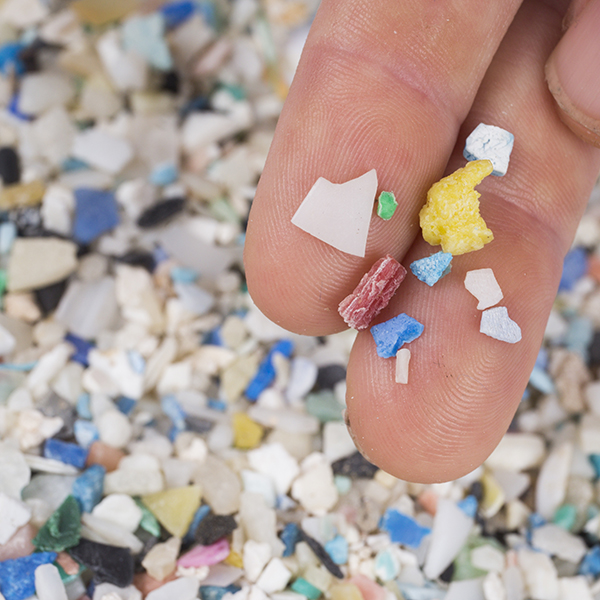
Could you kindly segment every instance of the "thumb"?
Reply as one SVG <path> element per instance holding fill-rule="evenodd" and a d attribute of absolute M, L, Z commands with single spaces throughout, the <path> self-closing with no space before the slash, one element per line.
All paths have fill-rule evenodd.
<path fill-rule="evenodd" d="M 573 4 L 575 10 L 571 12 L 572 22 L 550 57 L 546 65 L 546 77 L 549 88 L 558 106 L 561 119 L 579 138 L 600 148 L 600 70 L 598 66 L 600 62 L 600 0 L 590 0 L 585 4 L 580 0 L 576 0 Z"/>

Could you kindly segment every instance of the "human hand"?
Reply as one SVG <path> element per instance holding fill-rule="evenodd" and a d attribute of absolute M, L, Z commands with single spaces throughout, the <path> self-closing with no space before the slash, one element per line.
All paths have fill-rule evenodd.
<path fill-rule="evenodd" d="M 281 118 L 250 214 L 245 253 L 248 289 L 261 310 L 281 326 L 301 334 L 327 335 L 347 328 L 336 309 L 378 258 L 390 253 L 405 266 L 438 250 L 423 241 L 417 218 L 431 184 L 465 164 L 462 153 L 466 136 L 481 122 L 504 128 L 516 136 L 507 176 L 489 177 L 477 188 L 481 195 L 481 213 L 496 239 L 481 250 L 453 258 L 452 273 L 430 288 L 409 274 L 375 324 L 405 311 L 426 326 L 423 335 L 409 345 L 412 354 L 408 385 L 394 383 L 394 361 L 378 358 L 369 329 L 359 334 L 350 357 L 347 378 L 347 412 L 355 441 L 366 456 L 383 470 L 409 481 L 430 482 L 456 479 L 480 465 L 499 442 L 514 415 L 536 358 L 561 274 L 563 256 L 568 250 L 600 166 L 600 151 L 580 139 L 564 124 L 545 80 L 544 65 L 561 38 L 564 15 L 578 24 L 567 32 L 548 68 L 551 89 L 571 115 L 562 117 L 577 133 L 600 145 L 600 71 L 582 66 L 600 63 L 600 0 L 575 1 L 567 14 L 567 1 L 507 0 L 503 2 L 414 0 L 323 0 L 313 25 Z M 372 219 L 365 259 L 342 253 L 292 225 L 291 218 L 316 179 L 321 176 L 339 184 L 373 169 L 377 170 L 380 190 L 393 190 L 400 205 L 391 221 Z M 522 329 L 523 339 L 512 346 L 479 333 L 480 310 L 463 284 L 466 271 L 491 266 L 504 293 L 502 303 Z"/>

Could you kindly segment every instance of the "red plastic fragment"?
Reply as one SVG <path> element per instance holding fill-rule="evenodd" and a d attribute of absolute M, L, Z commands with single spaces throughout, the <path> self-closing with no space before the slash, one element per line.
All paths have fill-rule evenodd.
<path fill-rule="evenodd" d="M 407 270 L 391 256 L 387 255 L 377 261 L 363 277 L 354 291 L 339 304 L 338 312 L 349 326 L 357 330 L 362 330 L 367 328 L 374 317 L 385 308 L 407 274 Z"/>

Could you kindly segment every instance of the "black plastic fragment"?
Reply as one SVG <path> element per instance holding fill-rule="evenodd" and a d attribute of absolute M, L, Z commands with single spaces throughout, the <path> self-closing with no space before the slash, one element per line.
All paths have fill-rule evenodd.
<path fill-rule="evenodd" d="M 151 228 L 162 224 L 182 211 L 185 205 L 185 198 L 171 198 L 157 203 L 144 211 L 138 219 L 137 221 L 137 225 L 142 228 Z"/>
<path fill-rule="evenodd" d="M 5 186 L 19 183 L 21 179 L 21 169 L 19 156 L 13 147 L 5 146 L 0 148 L 0 176 Z"/>
<path fill-rule="evenodd" d="M 201 434 L 206 433 L 212 430 L 215 424 L 213 421 L 199 417 L 188 415 L 185 418 L 186 425 L 189 430 Z"/>
<path fill-rule="evenodd" d="M 450 583 L 452 579 L 455 569 L 454 562 L 452 562 L 441 574 L 439 577 L 440 580 L 446 583 Z"/>
<path fill-rule="evenodd" d="M 339 364 L 329 364 L 318 369 L 318 373 L 316 383 L 317 389 L 333 389 L 338 382 L 345 380 L 346 376 L 346 368 Z"/>
<path fill-rule="evenodd" d="M 97 583 L 110 583 L 119 587 L 127 587 L 132 583 L 134 574 L 134 560 L 128 549 L 90 541 L 86 539 L 81 539 L 78 545 L 67 550 L 73 559 L 82 564 L 91 570 Z"/>
<path fill-rule="evenodd" d="M 141 250 L 132 250 L 121 256 L 115 259 L 119 262 L 133 266 L 142 267 L 152 274 L 156 266 L 156 261 L 153 255 L 149 252 Z"/>
<path fill-rule="evenodd" d="M 67 279 L 35 290 L 35 295 L 36 301 L 44 316 L 48 315 L 56 309 L 67 287 Z"/>
<path fill-rule="evenodd" d="M 371 463 L 357 451 L 348 457 L 340 459 L 332 463 L 332 468 L 335 475 L 341 475 L 349 477 L 352 479 L 372 479 L 379 468 Z"/>
<path fill-rule="evenodd" d="M 299 536 L 302 541 L 306 542 L 313 552 L 321 562 L 326 569 L 336 578 L 343 579 L 344 575 L 339 566 L 335 563 L 322 545 L 316 540 L 308 535 L 300 527 L 299 532 Z"/>
<path fill-rule="evenodd" d="M 217 515 L 210 513 L 200 521 L 194 535 L 195 539 L 200 545 L 211 545 L 223 538 L 231 534 L 238 526 L 235 518 L 231 515 Z"/>

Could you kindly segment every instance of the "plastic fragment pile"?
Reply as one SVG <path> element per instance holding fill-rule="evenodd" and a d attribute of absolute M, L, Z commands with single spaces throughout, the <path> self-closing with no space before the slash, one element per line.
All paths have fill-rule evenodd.
<path fill-rule="evenodd" d="M 319 339 L 292 336 L 261 316 L 245 292 L 241 263 L 244 223 L 294 63 L 315 6 L 309 1 L 247 0 L 156 3 L 153 11 L 136 12 L 136 0 L 74 0 L 67 9 L 50 11 L 41 0 L 6 0 L 0 6 L 0 281 L 3 287 L 0 332 L 0 592 L 6 600 L 166 600 L 297 600 L 327 598 L 334 600 L 585 600 L 600 598 L 600 195 L 596 194 L 566 261 L 561 287 L 527 391 L 510 431 L 484 466 L 459 481 L 430 486 L 405 483 L 377 469 L 357 453 L 344 425 L 345 367 L 355 331 Z M 406 379 L 410 351 L 398 348 L 396 379 Z"/>

